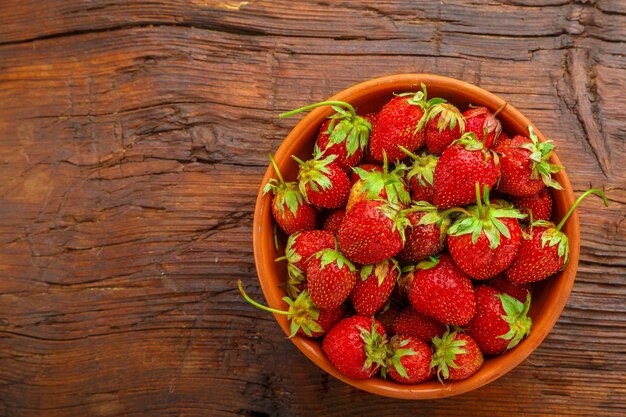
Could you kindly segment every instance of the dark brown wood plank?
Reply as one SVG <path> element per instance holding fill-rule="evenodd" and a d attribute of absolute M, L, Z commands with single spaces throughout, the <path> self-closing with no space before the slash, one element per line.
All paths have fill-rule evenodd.
<path fill-rule="evenodd" d="M 364 2 L 216 1 L 73 1 L 64 2 L 10 1 L 0 3 L 0 163 L 0 293 L 0 415 L 188 416 L 397 415 L 582 415 L 615 416 L 626 414 L 626 313 L 624 305 L 626 267 L 625 174 L 626 100 L 622 93 L 626 80 L 626 9 L 620 0 L 588 2 L 545 1 L 433 2 L 393 1 Z M 612 206 L 603 209 L 599 200 L 590 199 L 581 204 L 581 264 L 569 304 L 549 337 L 526 362 L 504 377 L 472 393 L 439 401 L 409 402 L 376 397 L 351 388 L 321 372 L 286 339 L 273 319 L 249 306 L 236 292 L 236 278 L 243 278 L 252 297 L 262 300 L 252 258 L 251 231 L 253 206 L 269 152 L 274 150 L 298 119 L 277 120 L 279 112 L 325 98 L 357 82 L 373 77 L 404 72 L 429 72 L 463 79 L 493 91 L 521 110 L 555 143 L 577 193 L 591 187 L 605 187 Z"/>

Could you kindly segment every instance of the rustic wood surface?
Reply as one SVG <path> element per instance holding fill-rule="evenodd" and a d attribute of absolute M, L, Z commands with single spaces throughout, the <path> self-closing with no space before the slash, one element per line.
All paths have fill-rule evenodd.
<path fill-rule="evenodd" d="M 357 416 L 538 415 L 623 416 L 626 412 L 626 221 L 626 2 L 622 0 L 352 1 L 74 0 L 68 1 L 6 0 L 0 2 L 0 361 L 0 416 Z M 517 107 L 554 141 L 577 194 L 592 186 L 604 188 L 612 203 L 605 210 L 594 197 L 580 205 L 582 235 L 580 268 L 568 305 L 549 337 L 523 364 L 502 378 L 474 392 L 444 400 L 412 402 L 377 397 L 351 388 L 320 371 L 287 340 L 272 317 L 252 308 L 237 294 L 236 279 L 242 278 L 253 298 L 262 299 L 253 261 L 251 230 L 253 206 L 270 151 L 275 151 L 298 117 L 279 121 L 278 113 L 323 99 L 355 83 L 373 77 L 406 72 L 428 72 L 467 80 L 494 92 Z"/>

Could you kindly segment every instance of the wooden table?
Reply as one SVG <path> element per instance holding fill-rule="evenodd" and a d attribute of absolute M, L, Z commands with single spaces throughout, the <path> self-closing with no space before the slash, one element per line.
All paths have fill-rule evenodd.
<path fill-rule="evenodd" d="M 573 1 L 551 0 L 310 2 L 189 0 L 167 1 L 73 1 L 5 0 L 0 5 L 0 349 L 0 416 L 138 416 L 551 415 L 617 416 L 626 413 L 625 217 L 626 189 L 626 3 L 622 0 Z M 321 372 L 288 341 L 272 317 L 249 306 L 236 291 L 236 279 L 243 278 L 253 298 L 262 299 L 253 262 L 251 231 L 253 206 L 269 152 L 275 151 L 298 117 L 279 121 L 278 113 L 326 98 L 346 87 L 372 77 L 404 72 L 428 72 L 459 78 L 493 91 L 521 110 L 556 144 L 577 194 L 593 186 L 605 189 L 612 205 L 602 209 L 599 199 L 591 198 L 580 206 L 582 242 L 580 270 L 568 305 L 549 337 L 522 365 L 500 379 L 476 391 L 446 400 L 413 402 L 381 398 L 354 389 Z"/>

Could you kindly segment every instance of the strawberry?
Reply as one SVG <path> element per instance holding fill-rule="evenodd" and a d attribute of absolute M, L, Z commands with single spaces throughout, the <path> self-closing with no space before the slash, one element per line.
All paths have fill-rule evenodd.
<path fill-rule="evenodd" d="M 473 132 L 483 144 L 485 149 L 491 148 L 501 133 L 502 129 L 500 121 L 496 117 L 496 115 L 503 107 L 494 114 L 484 107 L 473 107 L 463 113 L 466 123 L 465 132 Z"/>
<path fill-rule="evenodd" d="M 388 352 L 386 334 L 382 325 L 378 320 L 357 315 L 340 321 L 328 332 L 322 343 L 322 349 L 333 365 L 343 374 L 353 379 L 366 379 L 372 377 L 381 367 L 385 365 Z"/>
<path fill-rule="evenodd" d="M 389 334 L 393 333 L 392 326 L 399 314 L 401 313 L 402 309 L 394 300 L 390 298 L 383 308 L 378 311 L 375 315 L 375 318 L 383 324 L 385 331 Z"/>
<path fill-rule="evenodd" d="M 424 201 L 421 201 L 414 204 L 410 209 L 406 210 L 406 216 L 410 223 L 410 228 L 406 236 L 405 244 L 402 250 L 398 253 L 398 257 L 403 260 L 412 262 L 416 262 L 438 253 L 444 249 L 448 228 L 450 224 L 450 220 L 447 212 L 441 212 L 434 206 Z"/>
<path fill-rule="evenodd" d="M 430 341 L 436 336 L 442 336 L 446 330 L 446 327 L 438 321 L 432 318 L 418 312 L 413 307 L 408 306 L 399 314 L 393 323 L 392 328 L 392 333 L 413 336 L 425 341 Z"/>
<path fill-rule="evenodd" d="M 316 211 L 314 207 L 304 200 L 302 194 L 298 189 L 295 182 L 285 182 L 271 154 L 269 156 L 272 165 L 279 179 L 271 178 L 262 190 L 264 195 L 270 191 L 274 194 L 272 199 L 271 206 L 272 213 L 277 223 L 283 231 L 288 234 L 292 234 L 304 230 L 310 230 L 315 228 L 316 220 Z"/>
<path fill-rule="evenodd" d="M 302 194 L 307 201 L 318 207 L 325 208 L 337 208 L 345 206 L 350 192 L 350 183 L 347 174 L 343 171 L 341 167 L 333 162 L 336 158 L 336 155 L 330 155 L 322 159 L 317 148 L 314 159 L 304 162 L 292 154 L 292 156 L 300 165 L 300 169 L 298 174 L 299 188 Z"/>
<path fill-rule="evenodd" d="M 522 302 L 526 300 L 527 295 L 532 295 L 532 288 L 530 284 L 515 284 L 507 280 L 505 274 L 499 274 L 488 282 L 488 285 L 492 287 L 501 293 L 506 294 Z"/>
<path fill-rule="evenodd" d="M 441 103 L 432 107 L 428 115 L 428 121 L 425 128 L 426 146 L 431 153 L 439 155 L 455 140 L 461 137 L 465 130 L 465 119 L 457 107 L 449 103 Z"/>
<path fill-rule="evenodd" d="M 305 275 L 304 273 L 307 269 L 310 258 L 322 249 L 333 249 L 336 243 L 334 235 L 332 232 L 317 230 L 298 232 L 292 235 L 288 238 L 285 250 L 285 255 L 276 259 L 276 261 L 286 260 L 288 263 L 287 267 L 288 277 L 286 285 L 286 292 L 292 297 L 296 297 L 300 291 L 300 284 L 305 281 Z"/>
<path fill-rule="evenodd" d="M 328 214 L 328 215 L 324 221 L 323 229 L 331 232 L 335 235 L 337 233 L 345 215 L 345 209 L 339 209 L 335 210 Z"/>
<path fill-rule="evenodd" d="M 317 307 L 324 309 L 330 309 L 341 305 L 348 297 L 355 285 L 357 277 L 356 270 L 353 264 L 338 251 L 333 249 L 323 249 L 315 254 L 315 255 L 309 262 L 306 273 L 307 277 L 307 287 L 311 298 Z"/>
<path fill-rule="evenodd" d="M 398 146 L 402 146 L 412 152 L 418 149 L 424 144 L 425 138 L 423 127 L 425 123 L 429 108 L 445 100 L 437 98 L 427 101 L 427 94 L 426 87 L 422 83 L 422 91 L 416 92 L 410 92 L 399 94 L 384 105 L 380 111 L 370 137 L 370 154 L 377 161 L 383 161 L 383 154 L 386 153 L 388 159 L 394 162 L 404 158 L 404 154 Z"/>
<path fill-rule="evenodd" d="M 407 174 L 407 179 L 411 193 L 411 199 L 414 201 L 425 201 L 431 203 L 433 202 L 433 180 L 435 168 L 439 157 L 425 153 L 419 156 L 410 152 L 404 148 L 401 149 L 413 160 L 413 164 Z"/>
<path fill-rule="evenodd" d="M 400 269 L 395 259 L 391 258 L 372 265 L 365 265 L 361 268 L 360 277 L 357 282 L 349 297 L 357 313 L 364 316 L 370 316 L 374 314 L 383 307 L 388 300 L 400 275 Z"/>
<path fill-rule="evenodd" d="M 517 219 L 525 218 L 517 209 L 490 203 L 488 188 L 484 187 L 484 204 L 481 203 L 479 187 L 476 183 L 477 205 L 468 207 L 466 214 L 462 214 L 452 225 L 448 231 L 447 244 L 451 256 L 460 269 L 474 279 L 484 280 L 490 278 L 505 270 L 513 260 L 521 244 L 521 229 Z"/>
<path fill-rule="evenodd" d="M 386 366 L 382 371 L 383 376 L 388 376 L 398 382 L 408 384 L 416 384 L 431 379 L 434 375 L 430 365 L 432 358 L 432 352 L 429 345 L 425 342 L 417 338 L 407 335 L 396 335 L 391 338 L 389 345 L 390 355 L 387 361 Z"/>
<path fill-rule="evenodd" d="M 316 145 L 324 156 L 336 155 L 335 163 L 342 167 L 343 169 L 347 169 L 358 164 L 362 157 L 364 151 L 367 147 L 372 127 L 369 121 L 365 118 L 357 115 L 353 106 L 348 103 L 340 101 L 323 101 L 281 114 L 279 117 L 282 118 L 318 107 L 330 105 L 335 113 L 326 120 L 322 125 L 318 134 Z"/>
<path fill-rule="evenodd" d="M 393 171 L 389 172 L 387 160 L 385 156 L 381 173 L 379 170 L 367 171 L 357 167 L 353 168 L 354 172 L 359 175 L 360 179 L 352 186 L 346 209 L 348 213 L 357 202 L 365 200 L 385 200 L 391 204 L 404 208 L 410 201 L 410 197 L 407 186 L 404 182 L 404 174 L 407 168 L 404 164 L 397 164 Z"/>
<path fill-rule="evenodd" d="M 381 201 L 367 200 L 358 202 L 345 216 L 337 235 L 337 239 L 340 249 L 348 259 L 354 262 L 365 265 L 377 263 L 395 255 L 402 249 L 404 242 L 404 231 L 408 221 L 405 216 L 394 207 Z"/>
<path fill-rule="evenodd" d="M 341 307 L 337 307 L 326 310 L 322 310 L 315 306 L 306 290 L 304 291 L 294 300 L 288 297 L 282 298 L 289 306 L 287 311 L 274 309 L 260 304 L 253 300 L 245 293 L 241 280 L 238 280 L 238 287 L 243 297 L 250 303 L 256 307 L 269 312 L 282 315 L 286 315 L 290 323 L 290 327 L 291 333 L 289 337 L 292 338 L 297 334 L 304 335 L 310 337 L 319 337 L 325 334 L 340 320 L 344 317 L 345 313 Z"/>
<path fill-rule="evenodd" d="M 575 202 L 557 226 L 551 222 L 540 220 L 534 222 L 524 230 L 524 234 L 518 254 L 505 272 L 507 279 L 513 283 L 520 284 L 540 281 L 554 274 L 565 266 L 569 258 L 569 244 L 567 236 L 560 230 L 563 226 L 573 211 L 586 196 L 592 193 L 599 195 L 603 200 L 605 205 L 608 206 L 608 201 L 602 191 L 595 189 L 590 189 L 581 195 Z"/>
<path fill-rule="evenodd" d="M 528 214 L 530 220 L 545 220 L 549 221 L 552 217 L 553 200 L 549 191 L 545 186 L 538 193 L 527 197 L 511 197 L 511 201 L 514 206 L 518 208 L 520 212 Z"/>
<path fill-rule="evenodd" d="M 415 310 L 445 324 L 462 326 L 469 322 L 474 315 L 476 306 L 473 287 L 470 278 L 456 266 L 448 254 L 442 254 L 437 258 L 432 256 L 429 260 L 420 262 L 416 267 L 412 279 L 407 288 L 409 301 Z"/>
<path fill-rule="evenodd" d="M 433 201 L 436 206 L 443 209 L 462 206 L 476 202 L 475 185 L 477 181 L 481 188 L 485 185 L 490 189 L 495 185 L 499 175 L 499 171 L 496 154 L 488 150 L 477 139 L 475 133 L 465 133 L 461 138 L 453 142 L 442 154 L 435 169 L 434 178 L 434 188 Z"/>
<path fill-rule="evenodd" d="M 496 289 L 482 284 L 475 289 L 477 309 L 476 314 L 465 328 L 467 334 L 473 338 L 485 355 L 496 355 L 514 347 L 526 336 L 531 332 L 532 320 L 526 316 L 530 307 L 531 297 L 529 293 L 524 303 L 506 294 L 499 293 Z"/>
<path fill-rule="evenodd" d="M 441 337 L 435 336 L 432 341 L 434 347 L 432 360 L 430 366 L 435 369 L 440 382 L 446 379 L 453 380 L 460 380 L 468 378 L 476 372 L 482 365 L 484 361 L 483 355 L 477 343 L 468 335 L 458 331 L 451 331 L 448 329 Z"/>
<path fill-rule="evenodd" d="M 545 186 L 552 187 L 559 190 L 563 189 L 560 184 L 553 179 L 551 174 L 561 171 L 562 167 L 548 162 L 554 147 L 550 141 L 539 142 L 532 126 L 528 126 L 530 138 L 519 135 L 505 141 L 499 141 L 498 146 L 494 149 L 499 155 L 501 177 L 496 188 L 502 192 L 519 197 L 527 197 L 536 194 Z"/>
<path fill-rule="evenodd" d="M 382 173 L 383 169 L 381 165 L 376 164 L 372 163 L 363 163 L 354 168 L 358 168 L 362 170 L 372 172 L 377 171 Z M 358 173 L 353 170 L 353 171 L 350 175 L 350 179 L 351 185 L 354 185 L 355 183 L 361 179 L 361 178 Z"/>

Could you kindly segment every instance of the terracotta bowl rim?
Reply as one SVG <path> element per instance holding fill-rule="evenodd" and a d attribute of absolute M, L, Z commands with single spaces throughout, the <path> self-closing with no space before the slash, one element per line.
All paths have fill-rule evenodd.
<path fill-rule="evenodd" d="M 324 356 L 319 354 L 315 347 L 319 342 L 299 336 L 290 339 L 301 352 L 326 372 L 346 383 L 362 390 L 379 395 L 403 399 L 430 399 L 447 397 L 464 393 L 476 389 L 493 381 L 509 372 L 527 358 L 546 337 L 558 319 L 565 306 L 574 283 L 579 257 L 579 246 L 580 226 L 576 209 L 564 229 L 570 240 L 570 259 L 568 264 L 560 274 L 560 278 L 543 310 L 550 312 L 540 328 L 533 328 L 530 335 L 515 348 L 498 357 L 487 360 L 498 361 L 498 366 L 485 373 L 478 373 L 467 379 L 443 384 L 430 382 L 425 384 L 405 385 L 375 378 L 366 380 L 355 380 L 347 377 L 336 370 Z M 518 121 L 525 126 L 532 126 L 541 141 L 547 140 L 536 127 L 521 113 L 513 106 L 494 94 L 479 87 L 461 80 L 437 75 L 415 73 L 417 74 L 399 74 L 370 79 L 343 90 L 328 100 L 350 101 L 354 96 L 360 97 L 370 90 L 387 89 L 396 85 L 399 90 L 415 90 L 422 82 L 427 85 L 443 86 L 465 91 L 478 98 L 478 102 L 494 111 L 506 104 L 500 115 L 506 114 L 512 120 Z M 262 191 L 263 186 L 275 174 L 269 163 L 256 200 L 253 224 L 253 243 L 254 257 L 260 284 L 268 305 L 273 308 L 283 309 L 286 305 L 281 299 L 284 295 L 284 291 L 272 287 L 268 281 L 264 262 L 275 261 L 265 257 L 262 246 L 262 237 L 264 233 L 273 233 L 273 228 L 263 228 L 263 216 L 271 216 L 270 197 L 264 197 Z M 308 124 L 315 123 L 318 127 L 324 118 L 332 113 L 329 107 L 316 108 L 302 118 L 290 132 L 280 146 L 274 156 L 280 170 L 298 144 L 301 132 Z M 564 170 L 554 175 L 563 188 L 562 196 L 568 208 L 574 201 L 574 194 L 570 182 Z M 290 334 L 286 317 L 274 314 L 275 318 L 285 333 Z M 554 153 L 550 162 L 561 165 L 559 158 Z"/>

